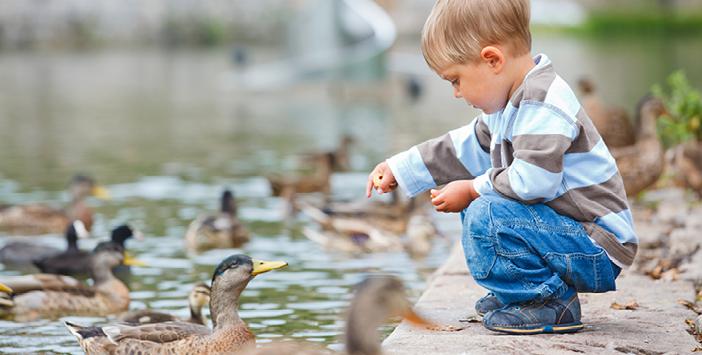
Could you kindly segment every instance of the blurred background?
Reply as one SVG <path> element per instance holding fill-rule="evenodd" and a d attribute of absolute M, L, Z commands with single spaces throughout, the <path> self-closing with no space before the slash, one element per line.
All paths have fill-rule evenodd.
<path fill-rule="evenodd" d="M 233 249 L 217 249 L 192 256 L 183 250 L 183 237 L 189 222 L 204 211 L 217 210 L 222 189 L 231 187 L 239 203 L 239 217 L 251 232 L 253 240 L 239 250 L 259 258 L 288 260 L 289 269 L 261 276 L 245 291 L 241 314 L 262 342 L 278 339 L 304 339 L 337 346 L 351 287 L 368 273 L 383 271 L 400 275 L 414 300 L 421 293 L 428 275 L 441 264 L 460 228 L 456 215 L 433 215 L 443 233 L 425 258 L 413 259 L 401 251 L 357 255 L 326 250 L 304 237 L 301 230 L 312 223 L 307 217 L 286 218 L 286 201 L 273 196 L 265 175 L 298 173 L 301 169 L 299 153 L 333 151 L 349 136 L 349 171 L 331 175 L 331 196 L 337 200 L 363 199 L 367 173 L 376 163 L 390 155 L 469 122 L 478 113 L 452 97 L 452 87 L 427 69 L 419 48 L 420 30 L 433 4 L 433 0 L 150 0 L 146 1 L 74 0 L 5 0 L 0 3 L 0 203 L 48 202 L 59 205 L 67 201 L 66 182 L 76 173 L 88 173 L 111 191 L 111 200 L 88 200 L 95 210 L 93 234 L 104 238 L 113 226 L 130 221 L 144 232 L 146 240 L 130 242 L 129 248 L 149 265 L 134 269 L 130 282 L 132 308 L 152 307 L 187 314 L 185 298 L 193 282 L 210 280 L 213 267 Z M 605 105 L 621 107 L 633 117 L 635 103 L 656 84 L 665 85 L 670 74 L 682 69 L 691 88 L 702 88 L 702 2 L 695 0 L 532 0 L 533 53 L 547 53 L 559 74 L 574 87 L 583 76 L 589 78 Z M 72 353 L 78 351 L 75 340 L 58 321 L 42 320 L 24 324 L 0 320 L 0 352 L 41 352 Z M 48 234 L 35 239 L 60 247 L 64 242 L 60 234 Z M 105 318 L 79 318 L 82 323 L 103 323 Z M 0 273 L 9 275 L 21 272 L 0 267 Z M 17 236 L 9 232 L 0 232 L 6 239 Z"/>

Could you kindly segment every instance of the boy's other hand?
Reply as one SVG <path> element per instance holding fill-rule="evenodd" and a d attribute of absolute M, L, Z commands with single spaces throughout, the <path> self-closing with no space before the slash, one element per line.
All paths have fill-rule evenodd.
<path fill-rule="evenodd" d="M 385 161 L 378 164 L 369 175 L 367 183 L 366 194 L 369 199 L 374 188 L 378 193 L 386 193 L 391 191 L 395 189 L 398 185 L 396 180 L 388 164 Z"/>
<path fill-rule="evenodd" d="M 443 189 L 439 190 L 432 189 L 431 191 L 432 203 L 437 211 L 442 212 L 459 212 L 466 208 L 471 202 L 480 196 L 473 187 L 473 180 L 459 180 L 448 183 Z"/>

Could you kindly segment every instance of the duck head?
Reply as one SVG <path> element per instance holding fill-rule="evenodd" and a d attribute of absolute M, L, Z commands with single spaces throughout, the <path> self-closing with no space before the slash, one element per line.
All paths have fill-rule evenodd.
<path fill-rule="evenodd" d="M 102 186 L 98 185 L 92 177 L 82 174 L 78 174 L 73 177 L 69 183 L 69 187 L 68 189 L 71 196 L 74 200 L 80 200 L 86 197 L 91 196 L 103 199 L 109 199 L 109 192 Z"/>
<path fill-rule="evenodd" d="M 130 238 L 134 238 L 138 240 L 143 240 L 143 234 L 139 231 L 129 225 L 125 224 L 117 227 L 112 230 L 111 235 L 111 241 L 123 247 L 124 247 L 126 240 Z"/>
<path fill-rule="evenodd" d="M 349 309 L 346 327 L 346 346 L 348 354 L 367 355 L 376 355 L 381 353 L 380 343 L 376 328 L 388 318 L 399 316 L 414 324 L 427 326 L 432 324 L 415 313 L 406 296 L 404 285 L 398 278 L 391 276 L 374 276 L 368 278 L 359 284 Z"/>
<path fill-rule="evenodd" d="M 234 198 L 234 194 L 228 189 L 224 189 L 226 190 L 222 193 L 221 200 L 221 212 L 234 216 L 237 214 L 237 206 Z"/>
<path fill-rule="evenodd" d="M 199 283 L 194 286 L 189 295 L 188 302 L 189 300 L 189 306 L 192 318 L 200 321 L 200 323 L 204 324 L 204 320 L 202 316 L 202 308 L 210 302 L 210 298 L 211 288 L 207 285 L 203 283 Z"/>
<path fill-rule="evenodd" d="M 283 261 L 265 261 L 255 260 L 246 255 L 240 254 L 235 254 L 226 258 L 215 268 L 211 285 L 210 311 L 214 328 L 219 324 L 230 324 L 240 322 L 237 312 L 240 294 L 254 277 L 260 274 L 270 271 L 286 267 L 287 263 Z"/>

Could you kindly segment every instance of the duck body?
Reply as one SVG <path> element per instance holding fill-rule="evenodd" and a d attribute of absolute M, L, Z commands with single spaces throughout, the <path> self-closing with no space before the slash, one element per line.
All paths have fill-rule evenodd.
<path fill-rule="evenodd" d="M 211 289 L 203 283 L 201 283 L 194 286 L 190 293 L 188 298 L 190 313 L 189 319 L 180 319 L 170 314 L 146 309 L 129 312 L 119 317 L 120 321 L 133 325 L 160 323 L 178 321 L 191 323 L 205 325 L 205 320 L 202 314 L 202 307 L 209 302 Z"/>
<path fill-rule="evenodd" d="M 40 318 L 52 318 L 67 315 L 92 315 L 101 316 L 116 313 L 127 309 L 130 301 L 128 288 L 111 274 L 111 268 L 121 262 L 123 257 L 123 250 L 112 247 L 98 246 L 91 257 L 94 285 L 89 287 L 74 279 L 66 276 L 39 274 L 14 277 L 0 277 L 0 282 L 10 287 L 15 291 L 11 300 L 11 304 L 0 306 L 0 316 L 13 318 L 22 321 Z"/>
<path fill-rule="evenodd" d="M 625 109 L 618 107 L 613 107 L 607 106 L 595 91 L 595 85 L 589 80 L 584 78 L 579 80 L 578 84 L 581 94 L 581 100 L 582 106 L 602 137 L 606 145 L 610 148 L 629 146 L 634 144 L 636 140 L 636 133 L 628 114 Z"/>
<path fill-rule="evenodd" d="M 638 130 L 636 143 L 629 146 L 609 149 L 615 159 L 617 166 L 622 177 L 627 196 L 634 196 L 655 183 L 663 173 L 664 165 L 664 152 L 663 147 L 657 135 L 656 126 L 657 119 L 665 112 L 665 108 L 660 100 L 650 96 L 646 96 L 637 104 L 640 126 Z"/>
<path fill-rule="evenodd" d="M 12 241 L 3 246 L 0 250 L 0 260 L 3 264 L 17 267 L 33 265 L 34 260 L 48 258 L 68 253 L 78 252 L 77 240 L 80 238 L 88 238 L 90 235 L 82 221 L 76 220 L 67 227 L 65 234 L 67 245 L 66 249 L 62 251 L 60 249 L 44 245 L 23 241 Z"/>
<path fill-rule="evenodd" d="M 319 229 L 308 227 L 303 228 L 303 235 L 329 249 L 346 252 L 360 253 L 396 251 L 408 250 L 413 256 L 420 257 L 427 254 L 431 248 L 430 240 L 439 234 L 431 220 L 420 211 L 414 209 L 414 201 L 410 201 L 406 206 L 397 207 L 392 205 L 388 206 L 370 205 L 358 210 L 348 206 L 334 205 L 323 208 L 318 208 L 308 204 L 301 203 L 300 208 L 303 213 L 319 224 Z M 407 228 L 411 225 L 412 229 Z"/>
<path fill-rule="evenodd" d="M 315 159 L 314 170 L 312 174 L 308 175 L 290 175 L 272 174 L 265 177 L 269 182 L 273 196 L 290 197 L 298 193 L 308 193 L 321 192 L 328 195 L 331 190 L 330 179 L 334 162 L 334 156 L 331 152 L 318 155 Z"/>
<path fill-rule="evenodd" d="M 61 249 L 49 246 L 41 245 L 24 241 L 14 241 L 8 243 L 0 249 L 0 263 L 7 265 L 16 267 L 29 266 L 33 265 L 32 260 L 36 258 L 44 258 L 61 253 Z"/>
<path fill-rule="evenodd" d="M 38 257 L 33 259 L 33 263 L 41 272 L 45 273 L 78 276 L 89 276 L 91 269 L 91 253 L 79 249 L 74 245 L 64 252 L 46 257 Z M 139 234 L 130 227 L 126 225 L 122 225 L 113 229 L 110 240 L 102 242 L 107 245 L 111 245 L 117 248 L 125 249 L 125 241 L 133 236 Z M 123 265 L 118 265 L 114 268 L 121 268 Z"/>
<path fill-rule="evenodd" d="M 138 352 L 152 354 L 200 354 L 233 353 L 251 345 L 255 344 L 255 337 L 238 314 L 239 297 L 251 279 L 258 274 L 286 266 L 285 262 L 265 262 L 253 260 L 246 255 L 232 255 L 221 262 L 215 269 L 211 288 L 210 309 L 213 325 L 212 330 L 204 326 L 185 322 L 171 322 L 133 326 L 121 324 L 98 327 L 83 327 L 67 322 L 66 325 L 71 333 L 75 335 L 80 345 L 87 354 L 133 354 Z"/>
<path fill-rule="evenodd" d="M 225 190 L 221 198 L 221 207 L 220 212 L 214 215 L 202 215 L 195 219 L 189 226 L 185 236 L 186 248 L 192 251 L 202 251 L 217 248 L 237 248 L 250 240 L 249 233 L 238 218 L 236 204 L 233 195 L 230 190 Z"/>
<path fill-rule="evenodd" d="M 702 143 L 693 141 L 680 145 L 671 149 L 672 157 L 671 165 L 675 173 L 675 181 L 677 185 L 691 190 L 696 193 L 698 197 L 702 196 Z"/>
<path fill-rule="evenodd" d="M 106 190 L 95 183 L 93 178 L 82 175 L 75 175 L 69 184 L 70 203 L 65 208 L 58 208 L 43 204 L 7 205 L 0 206 L 0 229 L 19 234 L 28 235 L 34 235 L 52 233 L 63 233 L 73 220 L 81 220 L 87 229 L 91 229 L 93 223 L 92 210 L 85 202 L 85 198 L 91 195 L 102 198 L 107 197 Z"/>

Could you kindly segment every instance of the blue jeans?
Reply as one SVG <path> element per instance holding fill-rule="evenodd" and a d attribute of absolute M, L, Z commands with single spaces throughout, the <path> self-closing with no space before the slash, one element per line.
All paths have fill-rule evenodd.
<path fill-rule="evenodd" d="M 493 194 L 487 194 L 473 201 L 461 214 L 463 225 L 462 243 L 468 266 L 476 282 L 494 293 L 503 304 L 518 303 L 533 301 L 541 302 L 554 297 L 559 298 L 570 286 L 578 292 L 605 292 L 615 290 L 615 280 L 621 269 L 611 262 L 604 250 L 591 241 L 581 224 L 569 217 L 558 214 L 551 208 L 543 204 L 528 205 Z"/>

